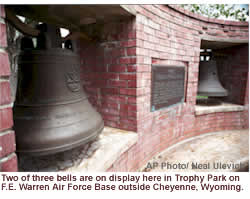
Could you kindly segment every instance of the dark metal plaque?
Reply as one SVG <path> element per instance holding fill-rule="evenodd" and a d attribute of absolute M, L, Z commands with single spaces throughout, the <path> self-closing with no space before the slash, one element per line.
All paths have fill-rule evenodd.
<path fill-rule="evenodd" d="M 167 66 L 152 65 L 152 74 L 151 107 L 151 111 L 153 111 L 179 103 L 184 101 L 185 85 L 185 67 L 183 66 Z"/>

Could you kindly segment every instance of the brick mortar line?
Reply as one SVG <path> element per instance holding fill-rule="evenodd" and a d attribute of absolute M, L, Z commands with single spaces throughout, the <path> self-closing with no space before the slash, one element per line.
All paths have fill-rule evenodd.
<path fill-rule="evenodd" d="M 8 77 L 4 76 L 3 76 L 1 77 L 0 78 L 0 83 L 3 82 L 9 82 L 9 77 L 7 76 Z"/>
<path fill-rule="evenodd" d="M 10 129 L 6 129 L 8 130 L 4 130 L 0 132 L 0 137 L 11 133 L 12 132 L 14 131 Z"/>
<path fill-rule="evenodd" d="M 0 53 L 6 53 L 7 51 L 6 52 L 6 47 L 4 47 L 0 46 Z"/>
<path fill-rule="evenodd" d="M 0 17 L 0 23 L 5 24 L 6 24 L 5 21 L 6 20 L 2 17 Z"/>
<path fill-rule="evenodd" d="M 14 104 L 13 102 L 9 104 L 0 105 L 0 110 L 7 108 L 12 108 Z"/>
<path fill-rule="evenodd" d="M 12 152 L 12 153 L 4 157 L 0 158 L 0 163 L 2 163 L 10 159 L 15 156 L 15 152 Z"/>

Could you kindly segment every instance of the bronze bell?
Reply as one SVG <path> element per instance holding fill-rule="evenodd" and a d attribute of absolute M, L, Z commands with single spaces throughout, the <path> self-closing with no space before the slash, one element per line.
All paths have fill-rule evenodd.
<path fill-rule="evenodd" d="M 220 82 L 218 77 L 218 73 L 216 63 L 217 62 L 213 59 L 212 59 L 208 61 L 202 61 L 200 62 L 199 71 L 199 78 L 198 91 L 198 95 L 204 96 L 215 97 L 220 97 L 227 96 L 228 94 L 227 90 L 223 88 L 223 87 Z"/>
<path fill-rule="evenodd" d="M 104 129 L 104 124 L 101 117 L 90 104 L 80 82 L 80 65 L 79 58 L 75 52 L 74 43 L 69 41 L 65 43 L 65 48 L 62 48 L 59 29 L 46 24 L 40 24 L 39 28 L 41 32 L 37 39 L 37 47 L 35 48 L 31 45 L 32 41 L 26 37 L 21 41 L 21 50 L 18 61 L 18 85 L 15 104 L 14 105 L 14 127 L 16 134 L 16 142 L 17 152 L 24 153 L 31 155 L 44 155 L 56 153 L 74 148 L 84 144 L 94 139 Z"/>

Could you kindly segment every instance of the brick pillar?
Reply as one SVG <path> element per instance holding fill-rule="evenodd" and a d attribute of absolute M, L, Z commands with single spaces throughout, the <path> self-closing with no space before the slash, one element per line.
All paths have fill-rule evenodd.
<path fill-rule="evenodd" d="M 81 77 L 84 85 L 84 89 L 89 96 L 89 100 L 92 104 L 102 116 L 105 126 L 108 126 L 125 130 L 133 131 L 137 131 L 137 114 L 136 103 L 137 89 L 143 82 L 136 81 L 136 70 L 142 66 L 137 66 L 135 23 L 135 19 L 130 20 L 117 23 L 109 23 L 105 24 L 105 30 L 103 34 L 103 41 L 97 44 L 83 43 L 85 42 L 80 43 L 80 53 L 82 65 L 81 66 Z"/>
<path fill-rule="evenodd" d="M 3 172 L 13 171 L 17 171 L 17 158 L 15 152 L 15 135 L 12 129 L 13 123 L 12 110 L 11 97 L 9 77 L 10 75 L 10 66 L 8 54 L 6 51 L 7 43 L 6 25 L 4 20 L 5 16 L 4 6 L 0 4 L 0 171 Z"/>

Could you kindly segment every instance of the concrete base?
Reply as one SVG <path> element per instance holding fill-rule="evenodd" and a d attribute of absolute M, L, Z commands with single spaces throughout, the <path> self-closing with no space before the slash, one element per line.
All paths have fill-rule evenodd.
<path fill-rule="evenodd" d="M 139 171 L 154 172 L 163 172 L 170 171 L 175 172 L 188 171 L 211 172 L 220 171 L 218 172 L 231 171 L 248 171 L 249 157 L 249 130 L 236 130 L 232 131 L 225 131 L 206 134 L 200 136 L 194 137 L 179 143 L 167 149 L 156 156 L 143 167 Z M 151 167 L 155 164 L 155 168 L 149 168 Z"/>
<path fill-rule="evenodd" d="M 82 160 L 80 164 L 66 169 L 65 171 L 70 172 L 103 172 L 107 170 L 115 161 L 117 159 L 126 151 L 133 145 L 137 142 L 138 136 L 136 133 L 113 128 L 105 127 L 105 128 L 101 135 L 100 136 L 99 140 L 97 141 L 99 146 L 97 150 L 93 153 L 93 155 L 88 158 Z"/>
<path fill-rule="evenodd" d="M 221 112 L 227 112 L 242 111 L 244 110 L 244 106 L 240 105 L 234 104 L 223 102 L 222 104 L 214 106 L 206 106 L 196 105 L 195 108 L 195 115 L 200 115 L 212 113 Z"/>

